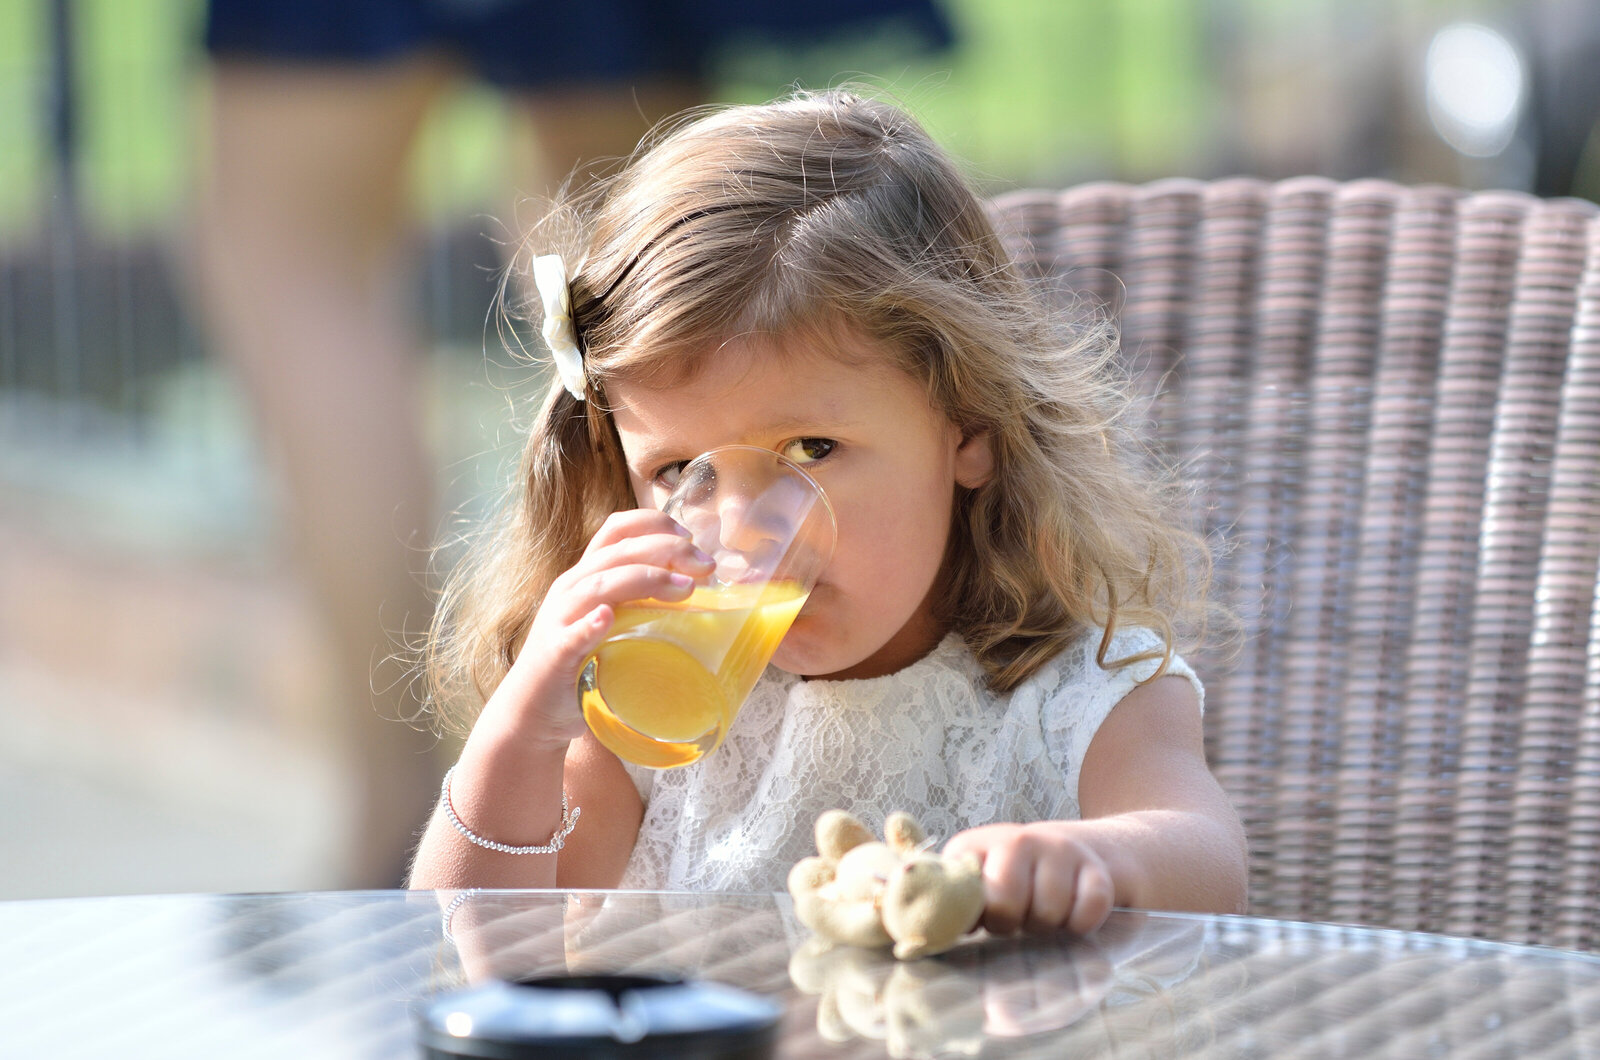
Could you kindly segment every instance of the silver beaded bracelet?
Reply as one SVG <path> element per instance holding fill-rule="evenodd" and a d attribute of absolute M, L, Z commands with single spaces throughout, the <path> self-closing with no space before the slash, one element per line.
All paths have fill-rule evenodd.
<path fill-rule="evenodd" d="M 563 789 L 562 798 L 562 824 L 546 845 L 513 846 L 488 839 L 474 833 L 459 819 L 451 803 L 451 780 L 455 767 L 451 766 L 445 773 L 441 787 L 441 797 L 442 807 L 449 821 L 462 836 L 474 844 L 497 852 L 516 855 L 533 854 L 551 854 L 562 850 L 566 839 L 572 832 L 581 813 L 581 807 L 569 807 L 567 795 Z"/>
<path fill-rule="evenodd" d="M 482 888 L 470 888 L 457 892 L 443 911 L 441 917 L 443 938 L 451 944 L 455 944 L 455 939 L 452 932 L 453 917 L 459 908 L 473 898 L 482 893 Z"/>

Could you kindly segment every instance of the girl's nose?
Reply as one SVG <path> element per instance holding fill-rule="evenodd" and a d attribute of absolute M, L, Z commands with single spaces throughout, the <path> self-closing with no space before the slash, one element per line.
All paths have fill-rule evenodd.
<path fill-rule="evenodd" d="M 783 519 L 774 517 L 772 506 L 730 491 L 718 498 L 716 509 L 718 518 L 718 548 L 712 551 L 718 561 L 718 575 L 725 580 L 749 581 L 772 576 L 792 537 L 792 529 Z"/>

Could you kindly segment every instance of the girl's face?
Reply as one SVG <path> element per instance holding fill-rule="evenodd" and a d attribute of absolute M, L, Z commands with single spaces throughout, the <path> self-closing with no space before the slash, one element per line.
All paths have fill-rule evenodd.
<path fill-rule="evenodd" d="M 859 338 L 840 338 L 826 349 L 798 342 L 739 341 L 722 346 L 690 381 L 667 388 L 615 381 L 606 388 L 639 505 L 659 508 L 683 463 L 706 450 L 736 443 L 769 448 L 804 466 L 826 490 L 837 519 L 838 537 L 833 557 L 773 660 L 778 667 L 801 675 L 838 678 L 872 677 L 894 672 L 928 653 L 946 631 L 932 615 L 957 486 L 976 487 L 988 479 L 992 466 L 987 436 L 966 437 L 929 403 L 921 385 L 894 366 L 890 354 Z"/>

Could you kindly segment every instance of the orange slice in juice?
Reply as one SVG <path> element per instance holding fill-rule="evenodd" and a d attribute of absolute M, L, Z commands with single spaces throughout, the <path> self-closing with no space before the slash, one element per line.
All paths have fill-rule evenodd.
<path fill-rule="evenodd" d="M 598 690 L 606 706 L 616 718 L 634 730 L 660 741 L 689 742 L 718 727 L 724 720 L 724 695 L 717 679 L 683 649 L 656 639 L 620 639 L 603 644 L 596 655 Z"/>

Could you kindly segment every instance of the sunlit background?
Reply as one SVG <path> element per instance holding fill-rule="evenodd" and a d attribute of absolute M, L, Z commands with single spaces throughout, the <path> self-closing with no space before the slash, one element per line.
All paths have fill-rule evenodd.
<path fill-rule="evenodd" d="M 345 821 L 340 762 L 326 741 L 330 694 L 326 648 L 284 542 L 279 494 L 237 390 L 198 328 L 185 250 L 195 192 L 201 56 L 197 0 L 0 0 L 0 897 L 176 890 L 256 890 L 337 886 Z M 864 77 L 891 90 L 962 157 L 985 188 L 1228 174 L 1366 176 L 1595 198 L 1600 195 L 1600 7 L 1587 0 L 1518 3 L 1332 0 L 944 0 L 958 43 L 939 55 L 916 55 L 887 33 L 795 53 L 756 43 L 721 56 L 714 98 L 757 101 L 786 88 Z M 428 434 L 447 508 L 474 511 L 498 480 L 510 434 L 506 410 L 519 388 L 494 368 L 494 330 L 484 330 L 500 256 L 491 237 L 509 223 L 507 108 L 490 90 L 466 87 L 434 112 L 414 158 L 417 327 L 430 348 Z"/>

